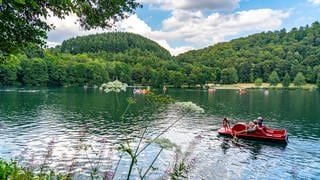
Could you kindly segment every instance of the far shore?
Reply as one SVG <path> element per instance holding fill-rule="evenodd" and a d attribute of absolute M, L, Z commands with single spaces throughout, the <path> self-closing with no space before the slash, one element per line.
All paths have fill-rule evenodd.
<path fill-rule="evenodd" d="M 211 88 L 220 89 L 310 89 L 308 90 L 316 89 L 316 85 L 314 84 L 306 84 L 302 86 L 299 87 L 294 85 L 292 82 L 289 87 L 286 88 L 281 85 L 283 84 L 279 84 L 276 86 L 272 86 L 268 83 L 262 83 L 262 85 L 261 86 L 257 86 L 253 83 L 238 83 L 236 84 L 209 84 L 207 85 Z"/>
<path fill-rule="evenodd" d="M 316 90 L 317 88 L 316 84 L 306 84 L 302 86 L 295 86 L 292 82 L 289 87 L 283 87 L 281 83 L 276 86 L 272 86 L 268 83 L 262 83 L 262 85 L 261 86 L 257 86 L 253 83 L 247 83 L 227 84 L 216 84 L 210 83 L 203 86 L 198 85 L 194 86 L 182 85 L 181 88 L 184 89 L 195 89 L 199 88 L 204 89 L 227 89 L 236 90 L 243 89 L 241 90 L 248 89 L 299 89 L 312 90 Z M 13 87 L 18 88 L 34 88 L 34 87 L 38 88 L 42 88 L 57 87 L 55 86 L 5 86 L 1 86 L 0 84 L 0 88 L 9 88 Z M 138 88 L 140 88 L 145 89 L 143 88 L 148 88 L 148 85 L 134 84 L 127 87 Z M 80 87 L 78 86 L 66 85 L 64 86 L 60 86 L 65 88 L 70 87 Z M 82 87 L 87 88 L 95 88 L 99 86 L 87 86 L 85 85 Z M 166 87 L 169 88 L 177 88 L 172 85 L 167 84 Z M 150 87 L 152 88 L 151 84 Z"/>

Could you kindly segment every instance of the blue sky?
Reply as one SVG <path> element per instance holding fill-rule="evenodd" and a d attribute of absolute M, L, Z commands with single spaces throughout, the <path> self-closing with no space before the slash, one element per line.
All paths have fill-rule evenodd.
<path fill-rule="evenodd" d="M 319 22 L 320 6 L 320 0 L 137 0 L 143 4 L 143 8 L 137 9 L 136 14 L 132 14 L 129 18 L 115 24 L 114 28 L 109 30 L 99 29 L 88 31 L 82 30 L 76 21 L 76 16 L 71 16 L 62 21 L 56 18 L 47 19 L 49 22 L 55 24 L 56 29 L 48 33 L 48 44 L 52 46 L 60 43 L 64 40 L 76 36 L 109 31 L 126 31 L 139 34 L 154 40 L 167 49 L 174 55 L 193 49 L 203 48 L 221 42 L 228 41 L 232 39 L 249 35 L 254 33 L 271 30 L 272 31 L 284 28 L 289 29 L 295 27 L 304 26 L 318 20 Z"/>

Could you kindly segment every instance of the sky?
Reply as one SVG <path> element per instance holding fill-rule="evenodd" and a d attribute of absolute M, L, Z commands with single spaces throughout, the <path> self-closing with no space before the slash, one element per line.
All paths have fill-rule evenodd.
<path fill-rule="evenodd" d="M 76 15 L 71 15 L 62 20 L 55 17 L 50 17 L 46 21 L 55 25 L 55 29 L 49 32 L 47 42 L 49 47 L 61 44 L 63 40 L 78 36 L 113 31 L 130 32 L 142 35 L 158 43 L 169 51 L 173 56 L 190 50 L 203 48 L 221 42 L 229 41 L 236 38 L 243 37 L 259 32 L 279 30 L 283 28 L 289 30 L 294 27 L 304 26 L 320 20 L 320 0 L 136 0 L 144 6 L 136 10 L 136 13 L 132 14 L 128 18 L 116 23 L 112 29 L 97 29 L 86 31 L 80 27 Z"/>

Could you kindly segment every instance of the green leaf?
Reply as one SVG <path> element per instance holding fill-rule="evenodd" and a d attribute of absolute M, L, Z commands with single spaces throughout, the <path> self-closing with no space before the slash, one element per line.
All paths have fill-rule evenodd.
<path fill-rule="evenodd" d="M 25 0 L 16 0 L 17 3 L 21 4 L 25 4 Z"/>

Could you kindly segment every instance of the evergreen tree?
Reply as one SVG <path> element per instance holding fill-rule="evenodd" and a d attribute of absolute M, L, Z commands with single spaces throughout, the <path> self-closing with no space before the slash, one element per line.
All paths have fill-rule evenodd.
<path fill-rule="evenodd" d="M 300 72 L 298 73 L 297 74 L 294 79 L 293 84 L 294 82 L 294 85 L 299 87 L 305 84 L 306 84 L 305 78 L 303 74 Z"/>
<path fill-rule="evenodd" d="M 279 76 L 278 75 L 276 71 L 273 71 L 269 76 L 269 80 L 268 78 L 270 85 L 275 86 L 280 82 Z"/>
<path fill-rule="evenodd" d="M 285 88 L 289 87 L 290 83 L 291 82 L 290 77 L 288 73 L 286 73 L 283 79 L 282 83 L 283 87 L 287 87 Z"/>

